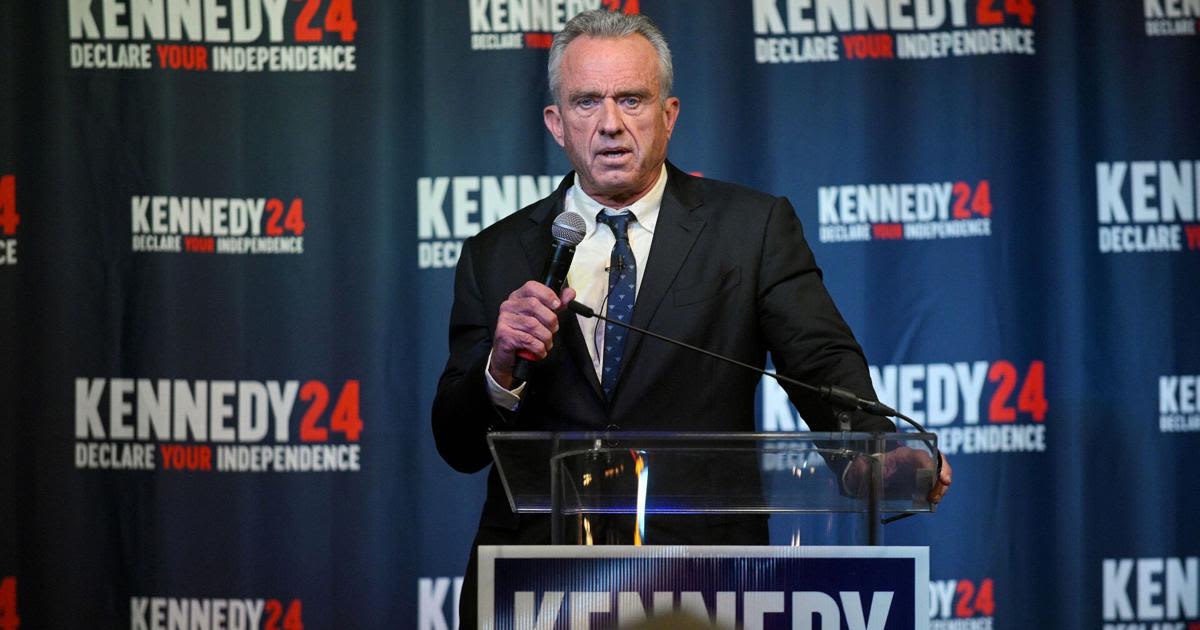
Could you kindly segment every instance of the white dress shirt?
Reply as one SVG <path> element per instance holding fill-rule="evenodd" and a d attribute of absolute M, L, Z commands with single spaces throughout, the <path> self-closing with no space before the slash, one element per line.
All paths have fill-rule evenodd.
<path fill-rule="evenodd" d="M 576 211 L 584 218 L 586 229 L 584 240 L 578 245 L 567 276 L 567 285 L 576 290 L 576 301 L 600 311 L 608 292 L 608 269 L 615 238 L 611 229 L 597 222 L 596 217 L 600 211 L 614 214 L 627 210 L 637 219 L 628 225 L 628 236 L 637 267 L 636 282 L 639 292 L 644 274 L 667 180 L 667 171 L 664 163 L 654 185 L 648 193 L 629 206 L 615 209 L 607 208 L 588 196 L 578 185 L 572 185 L 565 195 L 564 211 Z M 597 348 L 603 348 L 604 328 L 599 320 L 576 315 L 588 351 L 598 378 L 601 378 L 603 357 Z M 493 380 L 489 371 L 485 371 L 490 398 L 495 405 L 512 410 L 518 407 L 525 384 L 508 391 Z"/>

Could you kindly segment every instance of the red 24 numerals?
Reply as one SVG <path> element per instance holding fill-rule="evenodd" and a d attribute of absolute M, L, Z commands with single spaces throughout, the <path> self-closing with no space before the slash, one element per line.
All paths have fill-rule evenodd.
<path fill-rule="evenodd" d="M 955 183 L 952 189 L 952 196 L 954 197 L 953 214 L 953 219 L 969 219 L 973 214 L 984 217 L 990 217 L 992 210 L 992 204 L 990 198 L 990 185 L 988 180 L 981 180 L 976 186 L 973 195 L 971 187 L 967 183 L 960 181 Z"/>
<path fill-rule="evenodd" d="M 959 597 L 955 609 L 955 616 L 959 618 L 970 618 L 978 614 L 986 616 L 993 616 L 995 607 L 993 592 L 993 579 L 986 578 L 981 581 L 977 593 L 974 583 L 967 579 L 960 580 L 956 588 Z"/>
<path fill-rule="evenodd" d="M 264 626 L 264 630 L 303 630 L 301 601 L 297 599 L 291 600 L 285 615 L 282 603 L 279 599 L 272 599 L 267 601 L 265 606 L 268 616 Z"/>
<path fill-rule="evenodd" d="M 1003 11 L 997 9 L 996 5 L 999 0 L 979 0 L 976 13 L 977 23 L 982 26 L 992 26 L 1004 24 L 1004 12 L 1018 17 L 1022 25 L 1031 26 L 1035 12 L 1035 8 L 1031 0 L 1004 0 Z"/>
<path fill-rule="evenodd" d="M 280 199 L 272 198 L 267 201 L 265 208 L 268 218 L 266 225 L 266 235 L 271 236 L 279 236 L 284 234 L 285 228 L 298 236 L 303 234 L 305 227 L 303 216 L 303 200 L 299 198 L 293 199 L 288 206 L 285 215 L 284 204 Z"/>
<path fill-rule="evenodd" d="M 1010 361 L 1000 360 L 993 363 L 988 373 L 988 382 L 998 382 L 998 386 L 992 397 L 989 409 L 990 422 L 1001 423 L 1015 422 L 1017 411 L 1029 413 L 1035 422 L 1043 422 L 1048 409 L 1048 403 L 1045 397 L 1045 367 L 1043 361 L 1037 360 L 1031 362 L 1017 398 L 1017 406 L 1015 410 L 1009 403 L 1012 393 L 1016 388 L 1019 376 L 1016 368 Z"/>
<path fill-rule="evenodd" d="M 338 33 L 342 42 L 352 42 L 357 28 L 357 23 L 353 17 L 352 0 L 329 0 L 323 24 L 325 32 Z M 322 41 L 324 34 L 321 29 L 312 25 L 315 16 L 321 4 L 321 0 L 304 0 L 305 4 L 300 13 L 295 24 L 294 34 L 296 41 L 308 43 Z"/>
<path fill-rule="evenodd" d="M 360 385 L 358 380 L 347 380 L 332 411 L 329 427 L 318 426 L 318 422 L 328 405 L 330 398 L 329 388 L 320 381 L 312 380 L 305 383 L 300 389 L 299 396 L 302 401 L 312 403 L 304 414 L 300 426 L 300 439 L 304 442 L 329 442 L 329 431 L 341 432 L 350 442 L 358 442 L 363 426 L 363 422 L 360 415 Z"/>

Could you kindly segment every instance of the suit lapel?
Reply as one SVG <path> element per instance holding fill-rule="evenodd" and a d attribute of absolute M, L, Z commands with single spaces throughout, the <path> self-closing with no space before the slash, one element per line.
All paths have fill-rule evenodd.
<path fill-rule="evenodd" d="M 560 341 L 563 342 L 573 362 L 599 401 L 606 401 L 590 355 L 588 351 L 579 325 L 577 316 L 572 313 L 566 313 L 560 320 L 560 329 L 559 333 Z"/>
<path fill-rule="evenodd" d="M 705 225 L 705 221 L 691 212 L 702 203 L 691 177 L 668 163 L 668 184 L 664 194 L 648 260 L 635 303 L 632 324 L 642 328 L 649 328 L 658 309 L 675 280 L 680 269 Z M 617 386 L 617 392 L 632 371 L 643 336 L 634 332 L 627 341 L 625 356 Z"/>
<path fill-rule="evenodd" d="M 563 211 L 565 194 L 574 178 L 572 174 L 563 180 L 553 196 L 546 202 L 531 212 L 529 218 L 531 223 L 520 235 L 519 239 L 529 265 L 531 277 L 541 281 L 553 243 L 550 227 L 555 217 Z M 564 347 L 573 362 L 600 401 L 605 401 L 604 396 L 575 315 L 568 312 L 560 316 L 560 327 L 557 339 Z"/>
<path fill-rule="evenodd" d="M 552 243 L 552 239 L 548 223 L 539 221 L 531 214 L 530 219 L 535 222 L 528 226 L 520 235 L 520 241 L 528 262 L 530 273 L 529 277 L 540 281 L 545 270 L 545 266 Z M 556 216 L 557 212 L 547 212 L 547 216 Z"/>

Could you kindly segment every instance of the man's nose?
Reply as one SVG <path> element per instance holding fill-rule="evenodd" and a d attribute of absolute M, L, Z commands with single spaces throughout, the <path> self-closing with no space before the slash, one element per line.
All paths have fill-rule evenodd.
<path fill-rule="evenodd" d="M 615 135 L 621 132 L 623 125 L 620 108 L 615 99 L 603 99 L 601 107 L 600 132 L 606 135 Z"/>

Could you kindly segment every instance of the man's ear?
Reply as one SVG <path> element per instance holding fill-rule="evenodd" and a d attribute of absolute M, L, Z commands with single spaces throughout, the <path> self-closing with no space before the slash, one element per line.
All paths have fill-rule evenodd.
<path fill-rule="evenodd" d="M 676 97 L 669 97 L 664 104 L 664 121 L 669 137 L 678 118 L 680 105 L 680 100 Z"/>
<path fill-rule="evenodd" d="M 563 123 L 560 111 L 557 105 L 552 104 L 545 107 L 543 111 L 544 123 L 546 127 L 560 146 L 564 146 Z"/>

